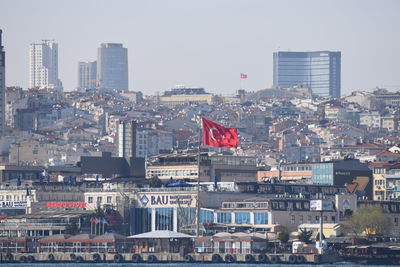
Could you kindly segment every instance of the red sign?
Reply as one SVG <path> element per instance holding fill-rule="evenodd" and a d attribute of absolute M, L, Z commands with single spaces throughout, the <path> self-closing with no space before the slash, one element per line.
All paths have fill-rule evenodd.
<path fill-rule="evenodd" d="M 81 208 L 85 208 L 86 206 L 86 202 L 46 202 L 46 208 Z"/>

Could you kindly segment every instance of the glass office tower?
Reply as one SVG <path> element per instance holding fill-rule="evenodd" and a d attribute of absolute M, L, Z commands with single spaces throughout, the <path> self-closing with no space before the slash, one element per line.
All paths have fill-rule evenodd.
<path fill-rule="evenodd" d="M 273 86 L 276 88 L 289 88 L 297 86 L 309 87 L 315 95 L 323 97 L 334 97 L 339 98 L 341 94 L 341 52 L 319 51 L 314 52 L 275 52 L 273 56 L 274 58 L 274 73 Z"/>
<path fill-rule="evenodd" d="M 100 88 L 109 89 L 116 89 L 125 91 L 128 90 L 128 55 L 127 48 L 124 48 L 122 44 L 114 43 L 106 43 L 101 45 L 98 49 L 97 70 L 97 79 Z"/>

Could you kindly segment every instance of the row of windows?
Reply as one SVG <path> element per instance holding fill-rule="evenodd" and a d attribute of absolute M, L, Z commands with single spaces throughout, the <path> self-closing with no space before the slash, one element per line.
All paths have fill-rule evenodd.
<path fill-rule="evenodd" d="M 103 198 L 102 196 L 98 196 L 96 200 L 96 203 L 101 204 L 103 202 Z M 107 196 L 106 199 L 106 203 L 108 204 L 112 203 L 112 196 Z M 94 197 L 88 197 L 88 203 L 93 203 Z"/>
<path fill-rule="evenodd" d="M 295 224 L 312 223 L 319 222 L 320 218 L 320 216 L 317 216 L 307 215 L 307 220 L 308 221 L 304 222 L 305 216 L 301 215 L 298 215 L 297 218 L 297 222 L 296 219 L 296 215 L 291 215 L 291 216 L 290 220 L 291 224 Z M 323 220 L 324 222 L 328 222 L 328 218 L 329 219 L 331 220 L 329 221 L 333 223 L 336 222 L 336 217 L 334 216 L 329 216 L 331 217 L 325 216 L 324 215 Z"/>
<path fill-rule="evenodd" d="M 230 203 L 223 203 L 222 207 L 225 208 L 233 209 L 238 208 L 244 208 L 248 209 L 253 208 L 268 208 L 268 202 L 240 202 L 238 203 L 232 202 Z"/>
<path fill-rule="evenodd" d="M 311 166 L 286 166 L 282 168 L 284 169 L 282 170 L 287 171 L 307 171 L 311 170 Z"/>
<path fill-rule="evenodd" d="M 27 199 L 27 195 L 25 194 L 23 195 L 0 195 L 0 201 L 26 201 Z"/>
<path fill-rule="evenodd" d="M 294 202 L 276 201 L 272 201 L 272 205 L 273 209 L 278 210 L 287 210 L 285 209 L 292 210 L 309 210 L 309 202 L 299 202 L 301 201 Z"/>
<path fill-rule="evenodd" d="M 179 176 L 196 176 L 197 178 L 197 169 L 190 170 L 190 169 L 188 170 L 158 170 L 150 171 L 148 172 L 150 177 L 155 176 L 166 176 L 170 177 Z"/>

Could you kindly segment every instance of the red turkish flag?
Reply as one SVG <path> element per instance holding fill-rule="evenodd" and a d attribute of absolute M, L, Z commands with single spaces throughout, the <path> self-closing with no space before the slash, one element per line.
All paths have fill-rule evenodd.
<path fill-rule="evenodd" d="M 216 147 L 233 148 L 237 148 L 239 137 L 238 139 L 238 134 L 237 129 L 233 128 L 226 128 L 212 121 L 202 118 L 203 124 L 203 144 L 212 146 Z"/>
<path fill-rule="evenodd" d="M 240 76 L 241 79 L 247 79 L 248 78 L 247 74 L 241 73 Z"/>

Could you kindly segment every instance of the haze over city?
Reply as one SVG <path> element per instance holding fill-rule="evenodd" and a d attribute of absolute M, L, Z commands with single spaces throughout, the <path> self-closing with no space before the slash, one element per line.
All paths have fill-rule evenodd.
<path fill-rule="evenodd" d="M 101 43 L 121 43 L 128 49 L 129 69 L 129 89 L 149 94 L 166 90 L 178 84 L 194 87 L 205 87 L 208 91 L 233 95 L 239 87 L 239 73 L 245 73 L 249 76 L 242 84 L 246 91 L 272 87 L 273 69 L 272 54 L 277 51 L 311 51 L 326 50 L 342 52 L 342 95 L 358 89 L 368 89 L 378 86 L 397 90 L 400 86 L 399 66 L 400 58 L 399 15 L 400 1 L 211 1 L 185 1 L 181 0 L 163 1 L 23 1 L 3 0 L 0 9 L 0 26 L 3 31 L 3 44 L 7 52 L 6 63 L 6 85 L 28 87 L 29 44 L 44 39 L 54 39 L 59 45 L 59 76 L 66 91 L 76 90 L 77 84 L 77 69 L 78 61 L 96 60 L 97 50 Z"/>

